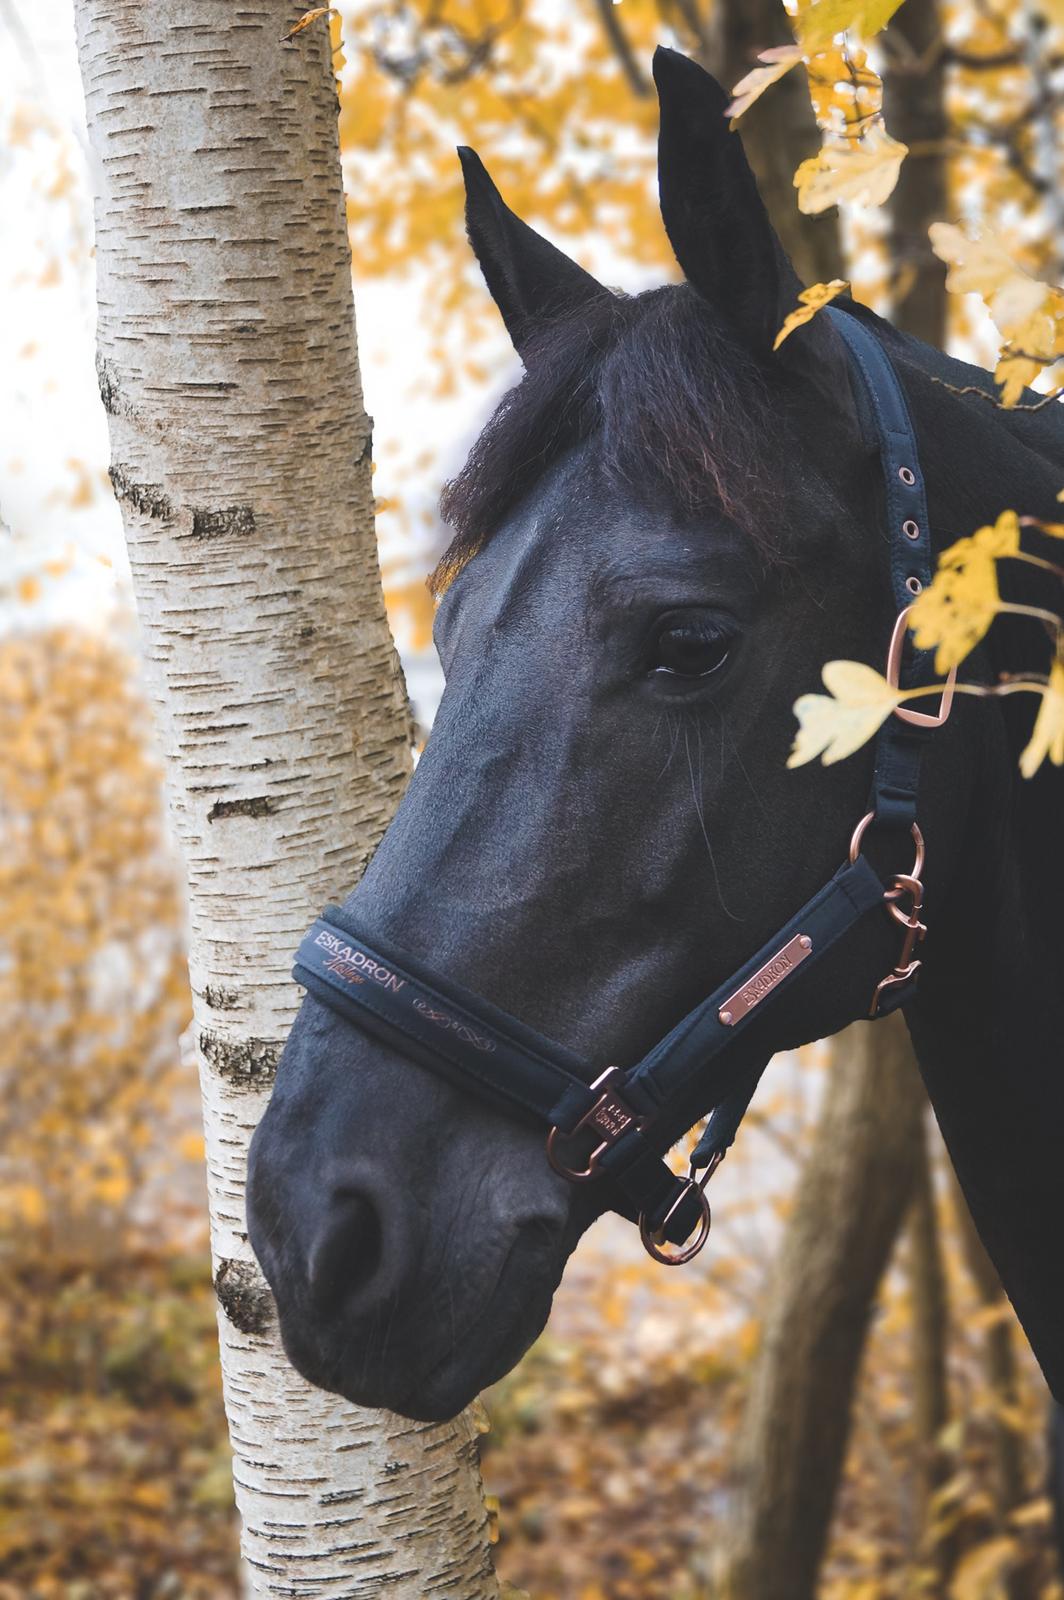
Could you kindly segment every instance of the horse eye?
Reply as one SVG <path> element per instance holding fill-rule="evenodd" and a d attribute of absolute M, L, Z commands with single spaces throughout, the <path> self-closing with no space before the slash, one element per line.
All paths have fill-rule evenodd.
<path fill-rule="evenodd" d="M 651 668 L 654 672 L 692 679 L 708 677 L 720 669 L 728 658 L 731 640 L 706 624 L 685 623 L 669 625 L 658 635 L 653 646 Z"/>

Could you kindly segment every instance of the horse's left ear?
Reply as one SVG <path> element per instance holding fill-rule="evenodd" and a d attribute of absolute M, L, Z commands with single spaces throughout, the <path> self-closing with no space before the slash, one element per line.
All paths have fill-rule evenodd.
<path fill-rule="evenodd" d="M 792 302 L 801 286 L 773 230 L 738 135 L 730 129 L 725 113 L 729 99 L 719 84 L 695 62 L 674 51 L 658 47 L 652 67 L 660 101 L 660 125 L 658 155 L 659 192 L 663 222 L 677 260 L 686 277 L 708 303 L 728 319 L 748 347 L 767 354 L 782 319 L 781 305 Z"/>
<path fill-rule="evenodd" d="M 551 317 L 609 293 L 598 281 L 514 214 L 506 204 L 476 152 L 466 146 L 458 149 L 466 185 L 466 220 L 468 236 L 481 267 L 490 292 L 499 309 L 518 354 L 524 358 L 538 326 Z"/>

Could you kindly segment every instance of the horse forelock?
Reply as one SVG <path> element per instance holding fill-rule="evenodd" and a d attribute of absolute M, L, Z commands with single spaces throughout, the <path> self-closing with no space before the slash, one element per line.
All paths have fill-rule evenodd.
<path fill-rule="evenodd" d="M 747 535 L 766 564 L 778 558 L 787 448 L 781 448 L 792 427 L 764 365 L 742 347 L 701 298 L 686 285 L 672 285 L 633 296 L 605 296 L 545 324 L 529 352 L 524 378 L 503 397 L 457 476 L 444 487 L 440 511 L 455 535 L 430 582 L 440 594 L 560 456 L 586 441 L 600 470 L 619 491 L 674 507 L 682 516 L 721 511 Z"/>

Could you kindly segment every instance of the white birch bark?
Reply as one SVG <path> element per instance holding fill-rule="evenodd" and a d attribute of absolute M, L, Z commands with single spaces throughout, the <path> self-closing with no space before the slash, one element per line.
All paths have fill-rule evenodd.
<path fill-rule="evenodd" d="M 207 1143 L 213 1248 L 226 1402 L 249 1587 L 262 1596 L 496 1597 L 471 1419 L 433 1427 L 356 1409 L 303 1383 L 283 1359 L 270 1297 L 245 1240 L 244 1160 L 297 999 L 289 964 L 301 931 L 321 905 L 346 893 L 389 820 L 409 770 L 409 727 L 405 696 L 386 623 L 376 562 L 369 467 L 370 427 L 361 402 L 328 36 L 323 21 L 282 44 L 303 7 L 280 0 L 77 0 L 78 39 L 96 181 L 100 391 L 109 414 L 114 482 L 125 520 L 146 663 L 166 760 L 172 811 L 188 871 L 191 969 Z"/>

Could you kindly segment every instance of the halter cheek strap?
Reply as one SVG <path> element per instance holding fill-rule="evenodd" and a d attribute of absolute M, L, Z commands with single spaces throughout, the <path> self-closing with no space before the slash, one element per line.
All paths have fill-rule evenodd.
<path fill-rule="evenodd" d="M 849 859 L 776 935 L 627 1071 L 612 1065 L 598 1075 L 583 1058 L 360 928 L 353 914 L 331 906 L 304 936 L 293 973 L 314 997 L 351 1022 L 464 1090 L 549 1132 L 546 1154 L 557 1171 L 575 1183 L 608 1180 L 613 1208 L 638 1221 L 644 1244 L 656 1258 L 673 1264 L 697 1254 L 710 1230 L 704 1183 L 730 1145 L 773 1047 L 754 1026 L 864 918 L 885 908 L 903 932 L 899 963 L 876 989 L 871 1016 L 893 1009 L 910 998 L 919 966 L 922 843 L 916 823 L 919 770 L 929 730 L 949 714 L 945 697 L 937 717 L 900 710 L 880 730 L 869 809 L 855 832 Z M 925 497 L 912 426 L 901 385 L 877 338 L 850 312 L 826 309 L 852 358 L 862 410 L 878 444 L 883 472 L 893 591 L 899 614 L 888 665 L 894 681 L 909 689 L 929 680 L 930 658 L 922 652 L 904 656 L 905 611 L 931 574 Z M 859 849 L 868 827 L 915 838 L 917 850 L 913 871 L 883 884 Z M 692 1107 L 716 1106 L 686 1177 L 678 1177 L 663 1158 L 680 1116 L 689 1125 Z"/>

